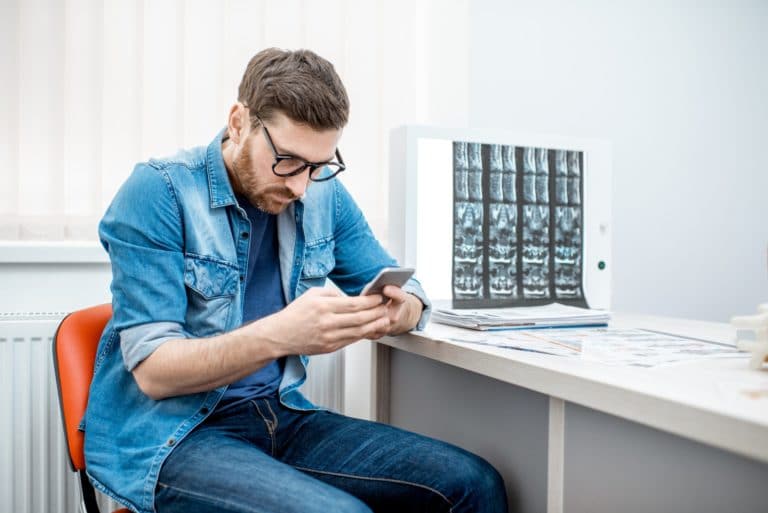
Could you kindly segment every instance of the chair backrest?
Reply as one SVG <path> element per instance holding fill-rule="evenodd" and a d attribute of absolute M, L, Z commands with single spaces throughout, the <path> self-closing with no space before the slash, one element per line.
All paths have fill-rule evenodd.
<path fill-rule="evenodd" d="M 78 427 L 85 413 L 98 344 L 104 329 L 112 314 L 111 304 L 105 304 L 73 312 L 62 320 L 53 338 L 53 357 L 59 398 L 59 402 L 71 466 L 74 471 L 83 471 L 85 467 L 84 450 L 84 436 Z"/>

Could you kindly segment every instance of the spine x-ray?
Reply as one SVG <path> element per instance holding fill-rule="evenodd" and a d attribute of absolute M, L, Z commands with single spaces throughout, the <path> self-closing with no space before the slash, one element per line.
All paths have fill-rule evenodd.
<path fill-rule="evenodd" d="M 583 173 L 583 153 L 578 151 L 460 142 L 453 142 L 454 211 L 453 298 L 454 307 L 522 306 L 548 303 L 553 301 L 587 307 L 583 292 L 582 274 L 583 254 Z"/>

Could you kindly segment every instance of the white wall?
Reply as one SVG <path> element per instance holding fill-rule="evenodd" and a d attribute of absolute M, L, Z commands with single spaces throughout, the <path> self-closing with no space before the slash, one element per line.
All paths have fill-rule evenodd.
<path fill-rule="evenodd" d="M 768 154 L 765 147 L 768 136 L 768 65 L 768 3 L 759 1 L 701 2 L 584 2 L 533 2 L 480 0 L 470 5 L 470 125 L 608 139 L 614 144 L 613 245 L 613 310 L 725 321 L 735 313 L 751 313 L 758 302 L 768 300 L 768 272 L 766 268 L 766 244 L 768 240 Z"/>
<path fill-rule="evenodd" d="M 108 263 L 70 263 L 62 262 L 42 263 L 0 262 L 0 313 L 54 313 L 69 312 L 98 304 L 112 302 L 109 287 L 111 280 L 111 270 Z"/>

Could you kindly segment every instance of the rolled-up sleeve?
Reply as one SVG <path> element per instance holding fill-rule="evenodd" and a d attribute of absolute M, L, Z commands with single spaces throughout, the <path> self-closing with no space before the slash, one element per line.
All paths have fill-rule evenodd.
<path fill-rule="evenodd" d="M 420 283 L 416 279 L 412 278 L 401 288 L 406 292 L 416 296 L 421 301 L 424 306 L 422 313 L 417 325 L 414 329 L 420 331 L 425 329 L 431 315 L 432 307 L 431 301 L 429 300 Z"/>
<path fill-rule="evenodd" d="M 169 339 L 184 336 L 183 326 L 185 321 L 187 302 L 184 281 L 183 229 L 181 212 L 170 180 L 165 171 L 145 164 L 139 164 L 118 192 L 99 225 L 99 233 L 102 244 L 109 254 L 112 270 L 113 326 L 120 333 L 121 347 L 125 365 L 130 370 L 148 356 L 161 344 Z"/>
<path fill-rule="evenodd" d="M 135 367 L 155 351 L 161 345 L 165 342 L 173 339 L 188 338 L 188 334 L 184 332 L 182 325 L 178 323 L 168 322 L 158 322 L 131 327 L 123 330 L 119 333 L 121 349 L 125 367 L 128 371 L 132 371 Z"/>

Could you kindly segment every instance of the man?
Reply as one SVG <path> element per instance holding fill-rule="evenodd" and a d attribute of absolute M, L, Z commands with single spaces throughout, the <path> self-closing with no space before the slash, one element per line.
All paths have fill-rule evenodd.
<path fill-rule="evenodd" d="M 114 315 L 102 335 L 84 428 L 87 468 L 95 487 L 138 512 L 332 512 L 407 511 L 497 512 L 507 510 L 503 484 L 497 472 L 482 459 L 453 446 L 381 424 L 349 418 L 314 406 L 297 390 L 304 380 L 308 355 L 332 352 L 361 339 L 401 333 L 426 324 L 430 303 L 416 280 L 411 280 L 402 288 L 387 286 L 382 295 L 357 296 L 363 287 L 382 267 L 396 265 L 374 237 L 359 209 L 336 176 L 345 167 L 338 143 L 348 115 L 348 97 L 331 64 L 311 52 L 268 49 L 254 56 L 240 84 L 238 102 L 230 108 L 226 127 L 208 147 L 183 151 L 171 158 L 140 163 L 117 194 L 100 225 L 100 237 L 112 260 Z M 328 276 L 349 296 L 322 287 Z"/>

